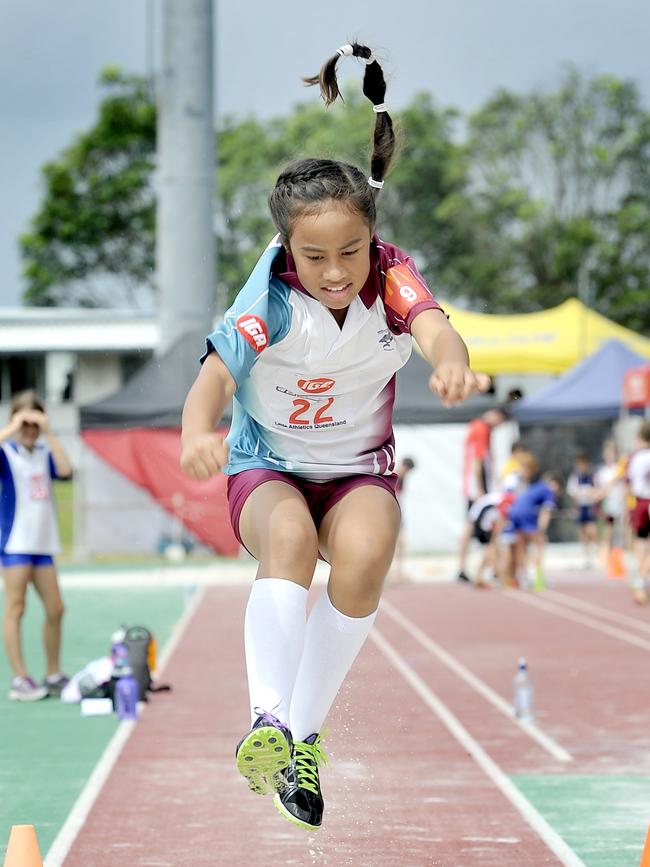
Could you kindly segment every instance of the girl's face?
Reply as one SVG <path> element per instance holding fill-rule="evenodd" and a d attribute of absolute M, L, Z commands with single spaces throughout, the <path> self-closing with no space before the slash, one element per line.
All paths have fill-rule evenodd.
<path fill-rule="evenodd" d="M 295 261 L 297 274 L 302 286 L 315 298 L 329 309 L 339 324 L 343 322 L 348 307 L 364 286 L 370 270 L 370 251 L 371 231 L 365 220 L 356 212 L 342 208 L 333 201 L 326 204 L 318 214 L 300 216 L 296 219 L 290 239 L 290 251 Z"/>
<path fill-rule="evenodd" d="M 16 438 L 24 448 L 31 450 L 33 449 L 41 433 L 39 425 L 31 422 L 23 422 L 17 434 Z"/>

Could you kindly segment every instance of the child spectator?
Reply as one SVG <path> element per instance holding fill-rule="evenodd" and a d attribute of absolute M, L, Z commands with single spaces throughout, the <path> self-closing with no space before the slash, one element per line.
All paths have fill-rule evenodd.
<path fill-rule="evenodd" d="M 602 541 L 605 549 L 603 562 L 607 563 L 613 546 L 615 526 L 620 523 L 623 516 L 625 505 L 625 461 L 621 460 L 615 441 L 610 439 L 603 444 L 603 463 L 597 468 L 594 479 L 596 487 L 597 515 L 602 523 Z"/>
<path fill-rule="evenodd" d="M 582 544 L 584 556 L 584 569 L 592 569 L 592 550 L 597 541 L 596 511 L 595 507 L 596 497 L 596 488 L 593 470 L 587 457 L 584 453 L 578 453 L 575 458 L 573 471 L 569 477 L 567 484 L 567 493 L 577 504 L 576 518 L 579 532 L 579 538 Z"/>
<path fill-rule="evenodd" d="M 546 540 L 546 532 L 561 489 L 560 479 L 554 473 L 546 473 L 541 479 L 537 479 L 539 471 L 538 461 L 531 453 L 520 458 L 522 479 L 529 483 L 516 497 L 510 508 L 509 515 L 509 524 L 505 530 L 512 540 L 505 582 L 510 586 L 519 587 L 529 583 L 527 577 L 530 544 L 535 545 L 535 552 L 532 563 L 537 580 L 541 583 L 543 572 L 543 551 Z"/>
<path fill-rule="evenodd" d="M 5 588 L 4 613 L 4 641 L 13 677 L 9 693 L 10 700 L 32 701 L 59 694 L 67 682 L 66 676 L 61 673 L 59 661 L 63 609 L 53 557 L 60 549 L 51 479 L 71 478 L 72 468 L 67 455 L 61 444 L 51 431 L 43 405 L 32 391 L 18 394 L 12 404 L 10 423 L 0 433 L 0 552 Z M 22 652 L 20 626 L 25 607 L 26 590 L 32 582 L 45 608 L 45 621 L 43 635 L 46 657 L 46 677 L 39 686 L 27 672 Z"/>
<path fill-rule="evenodd" d="M 638 604 L 645 604 L 648 600 L 646 584 L 650 574 L 650 421 L 646 421 L 641 426 L 637 434 L 636 441 L 637 450 L 630 457 L 626 473 L 628 491 L 632 499 L 632 505 L 629 512 L 629 520 L 634 537 L 633 548 L 636 561 L 636 574 L 632 583 L 633 597 Z"/>

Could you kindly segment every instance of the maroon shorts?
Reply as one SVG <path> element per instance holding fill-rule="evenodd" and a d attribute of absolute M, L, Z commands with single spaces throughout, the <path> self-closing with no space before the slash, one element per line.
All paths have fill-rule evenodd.
<path fill-rule="evenodd" d="M 328 511 L 348 493 L 354 489 L 366 485 L 373 485 L 383 488 L 395 497 L 397 476 L 384 476 L 365 474 L 343 477 L 323 482 L 313 482 L 285 472 L 263 469 L 249 469 L 228 477 L 227 486 L 227 494 L 232 527 L 239 542 L 243 545 L 239 531 L 239 520 L 244 503 L 253 490 L 263 483 L 270 481 L 280 481 L 293 487 L 301 493 L 305 499 L 317 530 Z"/>
<path fill-rule="evenodd" d="M 650 500 L 642 498 L 637 498 L 634 507 L 630 510 L 629 515 L 630 523 L 635 533 L 638 538 L 649 538 L 650 534 Z"/>

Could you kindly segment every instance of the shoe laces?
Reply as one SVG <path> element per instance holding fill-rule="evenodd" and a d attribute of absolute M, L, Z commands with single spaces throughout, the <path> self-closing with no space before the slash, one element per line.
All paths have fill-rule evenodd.
<path fill-rule="evenodd" d="M 308 790 L 315 794 L 319 794 L 318 767 L 322 764 L 328 764 L 328 757 L 320 743 L 320 734 L 312 744 L 300 741 L 294 742 L 295 758 L 295 764 L 299 787 Z"/>
<path fill-rule="evenodd" d="M 271 725 L 280 729 L 285 732 L 289 730 L 287 725 L 281 722 L 276 716 L 260 707 L 254 707 L 254 712 L 257 716 L 255 723 L 255 725 L 260 724 L 264 724 Z"/>

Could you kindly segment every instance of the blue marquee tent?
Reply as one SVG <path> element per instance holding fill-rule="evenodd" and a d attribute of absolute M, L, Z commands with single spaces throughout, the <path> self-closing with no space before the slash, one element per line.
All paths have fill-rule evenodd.
<path fill-rule="evenodd" d="M 514 415 L 520 423 L 540 423 L 558 421 L 572 422 L 576 421 L 616 419 L 620 412 L 624 372 L 647 362 L 645 357 L 632 351 L 627 345 L 617 340 L 609 340 L 600 349 L 576 365 L 554 382 L 513 406 Z"/>

